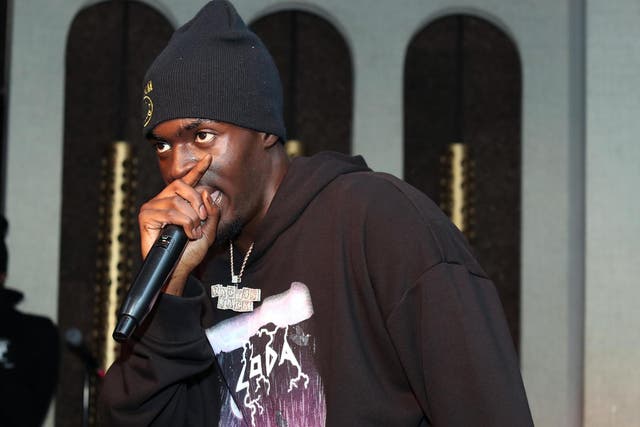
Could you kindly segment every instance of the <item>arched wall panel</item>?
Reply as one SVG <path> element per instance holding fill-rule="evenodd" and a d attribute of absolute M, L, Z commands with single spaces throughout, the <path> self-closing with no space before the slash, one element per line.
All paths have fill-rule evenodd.
<path fill-rule="evenodd" d="M 155 154 L 148 143 L 143 139 L 140 100 L 143 76 L 149 64 L 164 46 L 174 29 L 161 14 L 143 3 L 128 1 L 124 2 L 101 2 L 81 10 L 74 18 L 67 37 L 62 193 L 58 323 L 61 331 L 76 328 L 83 332 L 85 342 L 100 361 L 104 352 L 99 344 L 104 339 L 102 322 L 107 320 L 101 312 L 104 308 L 100 302 L 108 293 L 98 297 L 97 291 L 105 285 L 99 275 L 107 262 L 108 251 L 100 235 L 109 233 L 110 223 L 100 224 L 101 211 L 111 197 L 105 190 L 109 174 L 103 172 L 111 144 L 119 139 L 131 143 L 138 177 L 134 194 L 134 205 L 126 207 L 121 219 L 132 218 L 126 222 L 134 223 L 138 206 L 163 187 L 157 168 Z M 57 395 L 56 420 L 58 425 L 82 425 L 81 410 L 84 367 L 79 357 L 63 350 L 61 370 L 66 374 L 61 376 Z M 125 254 L 136 272 L 140 261 L 138 246 L 132 244 L 125 248 Z M 91 417 L 95 416 L 95 394 L 92 392 Z M 137 227 L 125 232 L 137 236 Z"/>
<path fill-rule="evenodd" d="M 251 28 L 261 38 L 272 55 L 279 70 L 283 87 L 284 103 L 284 115 L 288 139 L 296 139 L 302 143 L 306 156 L 324 150 L 332 150 L 349 154 L 351 148 L 352 98 L 352 72 L 350 51 L 340 33 L 327 21 L 315 14 L 292 10 L 265 15 L 250 24 Z"/>
<path fill-rule="evenodd" d="M 461 224 L 482 266 L 495 283 L 502 301 L 515 345 L 519 346 L 520 316 L 520 244 L 521 136 L 521 68 L 517 49 L 507 35 L 487 21 L 471 15 L 456 14 L 437 18 L 411 39 L 406 56 L 404 86 L 405 179 L 431 197 L 446 210 L 449 189 L 443 186 L 452 165 L 442 164 L 452 143 L 464 143 L 468 158 L 462 165 L 465 175 L 464 189 L 466 193 L 464 215 L 466 224 Z"/>

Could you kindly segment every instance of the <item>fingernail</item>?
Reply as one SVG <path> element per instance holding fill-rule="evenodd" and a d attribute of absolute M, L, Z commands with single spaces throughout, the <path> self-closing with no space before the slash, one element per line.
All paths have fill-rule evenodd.
<path fill-rule="evenodd" d="M 218 189 L 211 194 L 211 199 L 214 204 L 219 207 L 220 207 L 220 205 L 222 194 Z"/>
<path fill-rule="evenodd" d="M 206 218 L 207 216 L 207 212 L 205 206 L 201 204 L 199 207 L 199 214 L 201 218 Z"/>

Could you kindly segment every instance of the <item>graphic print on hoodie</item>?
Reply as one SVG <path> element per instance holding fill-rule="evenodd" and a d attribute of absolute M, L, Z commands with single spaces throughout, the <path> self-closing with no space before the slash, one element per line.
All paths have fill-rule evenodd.
<path fill-rule="evenodd" d="M 263 426 L 268 427 L 325 426 L 326 408 L 322 381 L 314 363 L 315 341 L 312 325 L 313 308 L 309 291 L 305 284 L 294 281 L 286 292 L 266 298 L 253 312 L 240 314 L 217 324 L 207 330 L 207 336 L 216 356 L 226 384 L 222 391 L 222 405 L 219 426 Z"/>

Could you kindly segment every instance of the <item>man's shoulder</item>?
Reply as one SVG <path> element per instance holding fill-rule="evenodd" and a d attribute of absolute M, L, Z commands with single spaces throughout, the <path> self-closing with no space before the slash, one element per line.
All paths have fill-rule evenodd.
<path fill-rule="evenodd" d="M 408 183 L 393 175 L 381 172 L 360 171 L 339 176 L 326 188 L 331 192 L 338 194 L 349 201 L 351 205 L 363 204 L 368 206 L 385 205 L 407 213 L 407 210 L 413 211 L 424 219 L 435 220 L 445 220 L 446 218 L 439 208 L 430 197 Z"/>
<path fill-rule="evenodd" d="M 471 270 L 481 272 L 473 259 L 464 237 L 443 212 L 428 196 L 411 185 L 392 175 L 378 172 L 357 172 L 341 176 L 335 180 L 330 191 L 340 194 L 339 198 L 346 208 L 340 210 L 346 217 L 348 223 L 354 226 L 361 222 L 373 237 L 379 235 L 388 240 L 386 247 L 388 248 L 394 244 L 406 247 L 417 244 L 412 250 L 417 253 L 422 253 L 429 263 L 450 262 L 474 266 Z"/>

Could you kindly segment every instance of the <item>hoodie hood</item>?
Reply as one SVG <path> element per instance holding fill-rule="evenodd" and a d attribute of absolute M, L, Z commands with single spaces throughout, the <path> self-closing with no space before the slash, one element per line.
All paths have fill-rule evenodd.
<path fill-rule="evenodd" d="M 266 251 L 276 238 L 295 222 L 313 199 L 333 180 L 342 175 L 370 170 L 362 156 L 350 156 L 334 152 L 323 152 L 310 157 L 298 157 L 293 160 L 260 226 L 254 246 L 252 260 L 258 260 L 264 251 Z"/>

